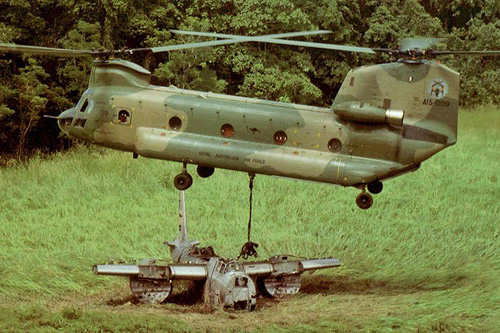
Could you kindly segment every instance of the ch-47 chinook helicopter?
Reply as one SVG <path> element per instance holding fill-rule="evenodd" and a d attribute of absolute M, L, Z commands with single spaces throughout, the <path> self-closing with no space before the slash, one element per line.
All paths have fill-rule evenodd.
<path fill-rule="evenodd" d="M 134 157 L 141 156 L 184 163 L 182 172 L 175 177 L 174 184 L 180 191 L 189 188 L 194 181 L 186 168 L 187 164 L 196 164 L 199 177 L 210 177 L 217 168 L 243 171 L 252 174 L 265 174 L 356 187 L 362 191 L 356 198 L 357 205 L 364 210 L 372 207 L 373 199 L 369 192 L 376 194 L 382 191 L 382 181 L 418 169 L 422 162 L 456 142 L 459 92 L 459 73 L 431 60 L 439 55 L 500 55 L 500 51 L 438 51 L 429 48 L 441 39 L 405 39 L 399 49 L 371 48 L 299 41 L 284 38 L 325 33 L 329 31 L 300 32 L 251 37 L 208 33 L 172 31 L 176 33 L 222 38 L 218 40 L 170 46 L 109 51 L 74 50 L 5 44 L 0 44 L 0 51 L 29 53 L 69 57 L 95 55 L 88 88 L 76 106 L 63 112 L 57 117 L 60 128 L 72 137 L 114 149 L 132 152 Z M 150 72 L 136 64 L 116 57 L 140 52 L 153 53 L 245 42 L 261 42 L 373 54 L 386 53 L 400 58 L 397 62 L 353 68 L 348 74 L 330 108 L 276 102 L 152 85 Z"/>

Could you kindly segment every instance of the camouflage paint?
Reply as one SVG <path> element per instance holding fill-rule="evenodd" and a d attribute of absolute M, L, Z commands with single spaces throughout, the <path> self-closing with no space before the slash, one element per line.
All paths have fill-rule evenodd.
<path fill-rule="evenodd" d="M 331 108 L 324 108 L 179 89 L 175 87 L 161 87 L 150 84 L 150 73 L 138 65 L 119 59 L 94 63 L 88 89 L 74 110 L 69 110 L 62 114 L 74 118 L 68 128 L 69 135 L 103 146 L 136 153 L 141 156 L 233 170 L 301 179 L 350 186 L 360 186 L 376 180 L 382 180 L 416 169 L 421 162 L 456 141 L 459 76 L 444 66 L 429 62 L 416 64 L 398 63 L 359 67 L 349 72 Z M 272 138 L 277 131 L 285 131 L 288 139 L 283 145 L 276 144 Z M 235 134 L 229 138 L 223 137 L 220 127 L 231 123 Z M 332 138 L 342 141 L 342 148 L 335 152 L 329 150 L 328 143 Z M 399 113 L 405 115 L 401 125 L 394 125 L 390 115 Z M 183 124 L 177 129 L 170 128 L 169 121 L 177 116 Z M 129 116 L 125 122 L 118 120 L 120 111 L 125 111 Z M 362 116 L 363 121 L 344 115 L 357 113 Z"/>

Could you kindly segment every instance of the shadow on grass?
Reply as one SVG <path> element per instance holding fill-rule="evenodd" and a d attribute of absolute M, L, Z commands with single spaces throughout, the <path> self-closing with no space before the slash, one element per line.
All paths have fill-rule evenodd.
<path fill-rule="evenodd" d="M 428 291 L 433 291 L 453 289 L 462 286 L 467 277 L 461 275 L 436 277 L 435 279 L 414 279 L 410 281 L 401 280 L 381 280 L 357 278 L 347 275 L 311 275 L 307 274 L 303 276 L 300 293 L 308 295 L 313 295 L 317 294 L 326 295 L 344 294 L 359 295 L 367 294 L 384 295 L 394 295 L 418 293 Z M 217 310 L 203 303 L 203 282 L 194 283 L 189 281 L 174 281 L 173 291 L 169 296 L 167 300 L 162 306 L 169 305 L 169 311 L 204 313 L 211 313 Z M 257 302 L 257 311 L 265 309 L 271 309 L 280 303 L 280 298 L 270 298 L 259 295 Z M 140 305 L 140 303 L 132 294 L 125 297 L 107 300 L 106 304 L 112 306 L 120 306 L 128 304 Z"/>
<path fill-rule="evenodd" d="M 300 292 L 306 294 L 407 294 L 425 291 L 433 291 L 453 289 L 462 286 L 466 276 L 457 276 L 440 279 L 438 278 L 434 280 L 427 279 L 407 281 L 401 280 L 382 280 L 355 278 L 347 275 L 334 276 L 324 275 L 307 275 L 303 277 Z"/>

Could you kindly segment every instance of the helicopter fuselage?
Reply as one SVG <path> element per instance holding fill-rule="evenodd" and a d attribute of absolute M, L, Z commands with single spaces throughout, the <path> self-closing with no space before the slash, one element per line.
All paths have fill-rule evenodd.
<path fill-rule="evenodd" d="M 456 141 L 456 111 L 458 104 L 458 74 L 438 64 L 413 65 L 394 63 L 385 69 L 382 65 L 360 67 L 350 72 L 331 108 L 326 108 L 270 101 L 151 85 L 149 72 L 138 65 L 118 59 L 94 64 L 88 88 L 77 105 L 60 116 L 60 125 L 70 136 L 114 149 L 132 152 L 141 156 L 217 168 L 315 181 L 319 182 L 359 187 L 417 169 L 421 162 Z M 440 85 L 426 93 L 433 79 Z M 402 72 L 411 77 L 396 77 Z M 388 86 L 380 87 L 380 83 L 386 81 Z M 401 81 L 399 87 L 392 81 Z"/>

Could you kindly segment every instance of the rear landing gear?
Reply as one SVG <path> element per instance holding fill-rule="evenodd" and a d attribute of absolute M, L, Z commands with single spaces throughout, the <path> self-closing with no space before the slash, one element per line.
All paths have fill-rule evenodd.
<path fill-rule="evenodd" d="M 184 163 L 182 172 L 176 176 L 175 175 L 174 182 L 174 186 L 179 190 L 185 190 L 189 188 L 193 183 L 193 179 L 191 175 L 187 172 L 186 167 L 186 163 Z"/>
<path fill-rule="evenodd" d="M 364 190 L 356 197 L 356 203 L 358 207 L 365 210 L 370 208 L 371 207 L 373 203 L 373 199 L 371 195 Z"/>
<path fill-rule="evenodd" d="M 370 183 L 367 186 L 368 191 L 373 194 L 378 194 L 382 192 L 383 188 L 383 184 L 379 181 L 374 181 Z"/>

